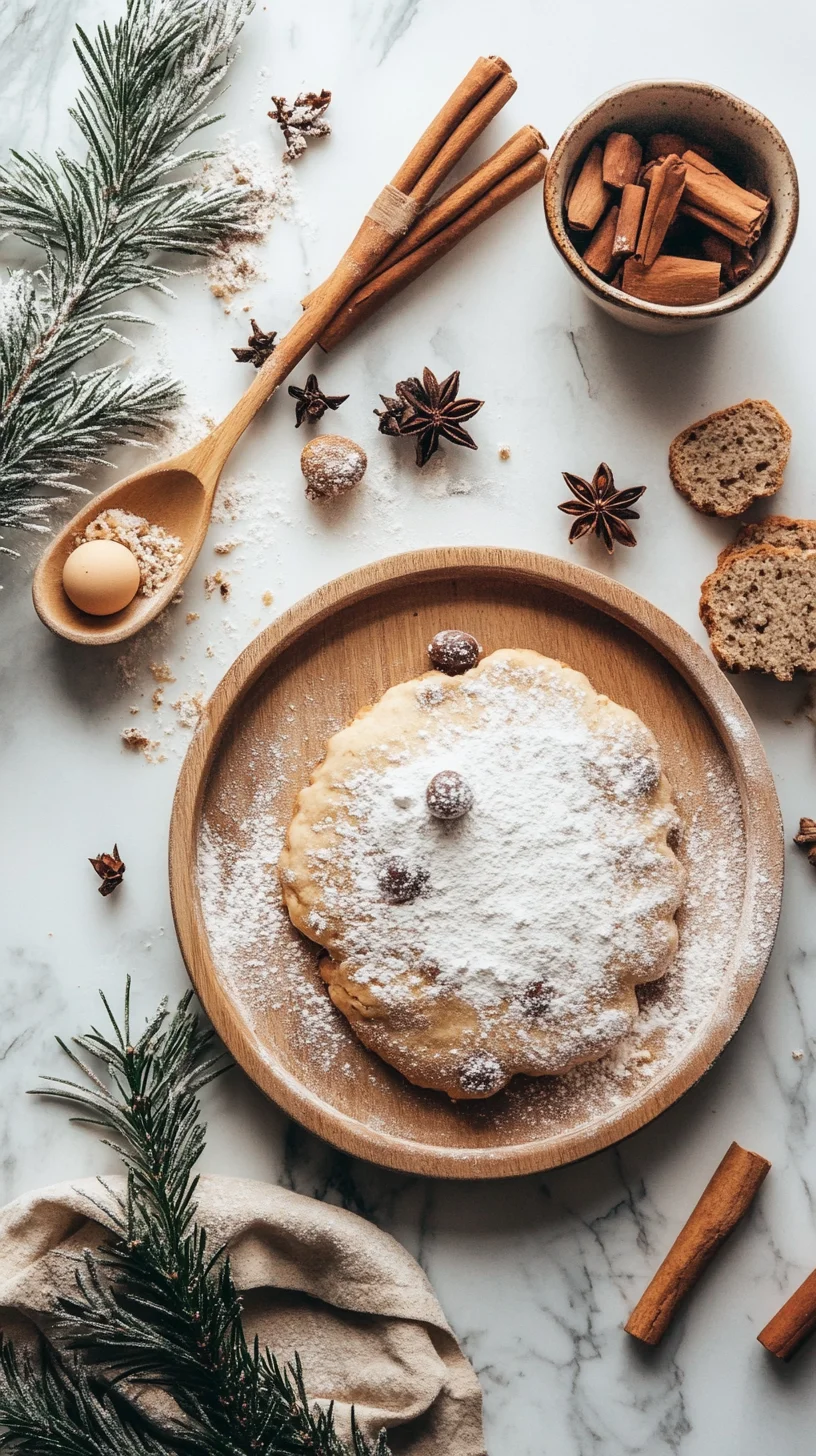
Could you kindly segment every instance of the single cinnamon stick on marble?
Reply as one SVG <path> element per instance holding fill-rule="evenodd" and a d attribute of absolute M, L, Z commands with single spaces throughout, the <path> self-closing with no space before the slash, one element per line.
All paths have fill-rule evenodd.
<path fill-rule="evenodd" d="M 744 247 L 749 247 L 757 241 L 768 215 L 770 200 L 763 195 L 740 187 L 715 166 L 692 150 L 683 153 L 682 160 L 686 167 L 685 190 L 680 210 Z"/>
<path fill-rule="evenodd" d="M 635 253 L 642 214 L 646 197 L 646 189 L 634 183 L 623 187 L 619 208 L 616 233 L 613 245 L 613 253 L 616 259 L 624 259 Z"/>
<path fill-rule="evenodd" d="M 715 1172 L 690 1216 L 625 1325 L 626 1332 L 648 1345 L 657 1345 L 665 1332 L 682 1298 L 691 1289 L 722 1244 L 747 1212 L 771 1165 L 766 1159 L 733 1142 Z"/>
<path fill-rule="evenodd" d="M 720 294 L 721 269 L 719 263 L 668 255 L 659 255 L 650 268 L 635 258 L 630 258 L 624 263 L 622 286 L 624 291 L 645 301 L 671 306 L 689 306 L 714 301 Z"/>
<path fill-rule="evenodd" d="M 637 258 L 647 267 L 651 267 L 660 252 L 668 229 L 676 214 L 685 187 L 685 167 L 676 155 L 670 155 L 656 165 L 652 171 L 636 251 Z"/>
<path fill-rule="evenodd" d="M 504 178 L 446 227 L 383 272 L 372 277 L 347 300 L 320 335 L 318 342 L 327 351 L 340 342 L 391 298 L 400 292 L 454 247 L 479 225 L 543 179 L 548 162 L 543 153 L 538 153 Z"/>
<path fill-rule="evenodd" d="M 608 135 L 604 148 L 602 170 L 602 179 L 605 184 L 617 189 L 621 189 L 628 184 L 636 182 L 641 163 L 642 146 L 632 134 L 615 132 Z"/>
<path fill-rule="evenodd" d="M 757 1336 L 758 1341 L 775 1357 L 785 1362 L 789 1361 L 816 1329 L 816 1270 L 799 1287 Z"/>
<path fill-rule="evenodd" d="M 579 231 L 593 232 L 606 209 L 611 190 L 603 182 L 603 147 L 596 142 L 590 149 L 576 178 L 569 201 L 567 212 L 569 225 Z"/>
<path fill-rule="evenodd" d="M 617 265 L 617 260 L 614 256 L 614 247 L 619 215 L 619 206 L 613 205 L 601 220 L 583 254 L 583 261 L 595 272 L 605 278 L 610 278 Z"/>

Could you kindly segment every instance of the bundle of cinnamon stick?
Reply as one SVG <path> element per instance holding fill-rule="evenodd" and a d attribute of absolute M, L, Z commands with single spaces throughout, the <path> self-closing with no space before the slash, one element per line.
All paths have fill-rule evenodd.
<path fill-rule="evenodd" d="M 318 337 L 323 349 L 332 349 L 385 303 L 427 270 L 483 222 L 542 180 L 547 166 L 544 138 L 536 128 L 526 125 L 461 182 L 433 201 L 437 188 L 517 88 L 506 62 L 497 57 L 479 59 L 399 170 L 389 187 L 402 196 L 402 217 L 409 225 L 394 233 L 383 255 L 360 263 L 358 285 Z M 332 280 L 302 300 L 304 308 L 310 311 Z"/>
<path fill-rule="evenodd" d="M 654 133 L 642 141 L 630 133 L 614 132 L 592 144 L 573 180 L 566 201 L 567 223 L 588 267 L 628 294 L 655 303 L 676 306 L 708 303 L 746 278 L 755 266 L 753 250 L 769 217 L 770 198 L 742 186 L 716 164 L 712 150 L 677 133 Z"/>

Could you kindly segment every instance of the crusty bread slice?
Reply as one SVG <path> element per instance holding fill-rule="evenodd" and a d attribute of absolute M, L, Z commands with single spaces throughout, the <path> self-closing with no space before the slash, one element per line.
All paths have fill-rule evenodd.
<path fill-rule="evenodd" d="M 701 588 L 700 615 L 710 637 L 713 653 L 722 666 L 731 671 L 760 670 L 786 682 L 798 671 L 816 672 L 816 551 L 795 550 L 761 543 L 730 556 L 707 577 Z"/>
<path fill-rule="evenodd" d="M 680 433 L 670 445 L 669 467 L 673 484 L 697 510 L 707 514 L 728 517 L 740 514 L 755 500 L 772 495 L 781 487 L 790 447 L 791 432 L 789 426 L 773 405 L 764 400 L 746 400 L 700 420 Z"/>
<path fill-rule="evenodd" d="M 725 547 L 719 554 L 718 565 L 722 565 L 730 557 L 758 544 L 765 544 L 803 551 L 816 550 L 816 520 L 801 519 L 772 515 L 759 521 L 746 523 L 740 529 L 734 541 Z"/>

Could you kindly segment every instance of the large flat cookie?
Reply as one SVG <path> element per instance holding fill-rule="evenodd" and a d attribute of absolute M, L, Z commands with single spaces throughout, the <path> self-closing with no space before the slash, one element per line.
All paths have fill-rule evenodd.
<path fill-rule="evenodd" d="M 602 1056 L 628 1033 L 639 1011 L 634 986 L 661 977 L 670 966 L 678 942 L 674 917 L 683 892 L 683 871 L 667 840 L 678 822 L 655 738 L 635 714 L 596 693 L 584 675 L 529 650 L 497 651 L 459 678 L 433 672 L 393 688 L 329 741 L 325 758 L 301 793 L 279 866 L 285 902 L 294 925 L 328 951 L 320 967 L 332 999 L 365 1043 L 413 1082 L 461 1098 L 490 1096 L 516 1074 L 553 1075 Z M 443 770 L 456 770 L 472 793 L 472 807 L 459 819 L 443 821 L 430 814 L 425 794 L 430 780 Z"/>

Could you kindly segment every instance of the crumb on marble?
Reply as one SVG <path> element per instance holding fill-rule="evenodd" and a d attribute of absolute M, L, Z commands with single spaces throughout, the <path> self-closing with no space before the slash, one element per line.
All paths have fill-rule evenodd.
<path fill-rule="evenodd" d="M 199 612 L 191 611 L 186 614 L 186 623 L 190 624 L 198 620 L 200 615 Z"/>
<path fill-rule="evenodd" d="M 231 590 L 229 580 L 224 575 L 220 569 L 214 573 L 208 574 L 204 579 L 204 589 L 208 600 L 217 589 L 224 600 L 229 598 Z"/>
<path fill-rule="evenodd" d="M 168 663 L 165 662 L 159 663 L 154 662 L 149 665 L 149 669 L 154 680 L 158 683 L 171 683 L 176 681 L 175 677 Z"/>
<path fill-rule="evenodd" d="M 268 607 L 272 605 L 274 600 L 273 593 L 268 590 L 263 593 L 261 600 L 264 606 Z"/>

